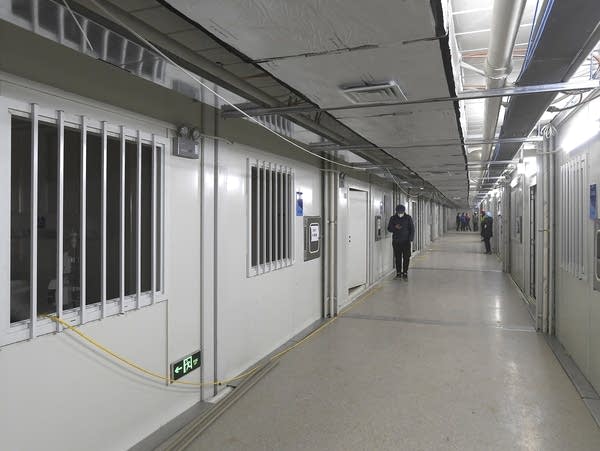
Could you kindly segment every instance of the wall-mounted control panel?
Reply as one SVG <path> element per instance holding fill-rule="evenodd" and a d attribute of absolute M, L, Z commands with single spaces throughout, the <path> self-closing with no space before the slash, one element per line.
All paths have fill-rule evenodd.
<path fill-rule="evenodd" d="M 308 261 L 320 257 L 321 253 L 322 237 L 322 221 L 320 216 L 304 216 L 304 261 Z"/>
<path fill-rule="evenodd" d="M 378 241 L 382 239 L 384 233 L 383 228 L 382 222 L 382 218 L 380 215 L 376 215 L 378 216 L 375 216 L 375 241 Z"/>

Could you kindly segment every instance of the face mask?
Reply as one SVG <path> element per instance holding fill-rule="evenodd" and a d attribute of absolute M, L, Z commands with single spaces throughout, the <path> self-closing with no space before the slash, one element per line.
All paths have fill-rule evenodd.
<path fill-rule="evenodd" d="M 404 215 L 404 213 L 397 213 L 400 218 L 402 218 Z"/>

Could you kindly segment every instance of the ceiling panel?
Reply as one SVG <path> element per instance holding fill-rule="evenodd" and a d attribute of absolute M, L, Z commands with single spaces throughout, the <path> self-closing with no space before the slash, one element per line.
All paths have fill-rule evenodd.
<path fill-rule="evenodd" d="M 401 41 L 428 38 L 436 34 L 430 2 L 421 0 L 371 0 L 366 10 L 364 0 L 279 0 L 233 0 L 229 1 L 207 0 L 196 2 L 189 0 L 170 0 L 171 4 L 217 37 L 259 63 L 262 68 L 321 107 L 336 107 L 354 105 L 341 91 L 340 87 L 396 80 L 409 100 L 449 96 L 449 90 L 439 42 L 435 40 L 407 43 Z M 356 109 L 335 111 L 330 113 L 353 131 L 378 146 L 460 139 L 453 102 L 444 103 Z M 464 157 L 460 145 L 444 148 L 436 147 L 418 151 L 389 151 L 401 168 L 403 163 L 413 168 L 426 180 L 443 184 L 442 192 L 461 192 L 466 198 L 468 186 Z M 220 55 L 201 52 L 213 61 Z"/>
<path fill-rule="evenodd" d="M 272 74 L 303 93 L 320 106 L 343 106 L 351 103 L 340 90 L 340 86 L 395 80 L 405 93 L 408 99 L 420 99 L 439 96 L 448 96 L 448 89 L 437 42 L 423 42 L 412 44 L 330 55 L 324 55 L 307 58 L 295 58 L 269 62 L 261 65 Z"/>
<path fill-rule="evenodd" d="M 308 52 L 330 51 L 367 45 L 384 45 L 414 39 L 434 36 L 434 22 L 429 2 L 421 0 L 371 0 L 367 9 L 363 1 L 355 0 L 284 0 L 280 1 L 262 0 L 203 1 L 171 0 L 170 3 L 180 11 L 195 20 L 217 36 L 239 49 L 253 59 L 300 54 Z"/>
<path fill-rule="evenodd" d="M 154 8 L 135 12 L 132 14 L 145 22 L 167 34 L 179 31 L 195 29 L 189 22 L 173 14 L 166 15 L 163 8 Z"/>

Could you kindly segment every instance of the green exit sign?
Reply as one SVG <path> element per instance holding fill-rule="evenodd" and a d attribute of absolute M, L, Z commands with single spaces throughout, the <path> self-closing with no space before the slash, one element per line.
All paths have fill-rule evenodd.
<path fill-rule="evenodd" d="M 171 364 L 171 381 L 177 380 L 193 371 L 201 366 L 201 351 L 198 351 L 185 357 L 178 361 Z"/>

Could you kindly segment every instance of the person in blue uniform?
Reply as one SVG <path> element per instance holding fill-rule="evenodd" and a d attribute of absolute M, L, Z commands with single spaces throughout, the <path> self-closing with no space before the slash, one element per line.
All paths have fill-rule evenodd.
<path fill-rule="evenodd" d="M 404 205 L 398 205 L 396 208 L 396 214 L 391 217 L 388 224 L 388 231 L 392 233 L 392 244 L 394 253 L 396 269 L 396 278 L 402 278 L 407 281 L 408 275 L 407 276 L 411 253 L 411 244 L 414 239 L 414 224 L 411 216 L 406 213 L 406 209 Z"/>

